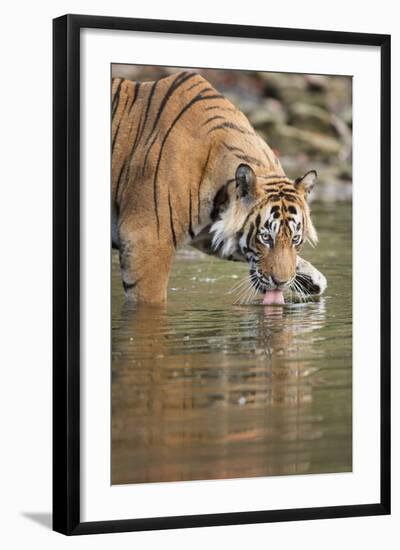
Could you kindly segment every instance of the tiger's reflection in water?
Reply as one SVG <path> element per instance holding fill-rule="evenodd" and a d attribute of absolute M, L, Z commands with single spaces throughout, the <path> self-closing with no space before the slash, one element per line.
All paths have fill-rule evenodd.
<path fill-rule="evenodd" d="M 113 338 L 112 415 L 112 484 L 298 474 L 348 470 L 350 447 L 346 438 L 338 436 L 336 423 L 322 414 L 324 395 L 318 390 L 323 382 L 319 349 L 319 331 L 325 323 L 325 302 L 323 298 L 315 302 L 283 306 L 250 306 L 224 310 L 151 307 L 124 303 L 117 332 L 125 336 Z"/>

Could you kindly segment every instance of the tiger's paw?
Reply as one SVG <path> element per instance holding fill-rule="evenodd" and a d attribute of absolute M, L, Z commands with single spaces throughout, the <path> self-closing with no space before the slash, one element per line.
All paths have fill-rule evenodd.
<path fill-rule="evenodd" d="M 326 289 L 327 285 L 326 277 L 309 262 L 298 256 L 296 264 L 296 277 L 295 281 L 301 292 L 309 295 L 316 296 L 322 295 Z"/>

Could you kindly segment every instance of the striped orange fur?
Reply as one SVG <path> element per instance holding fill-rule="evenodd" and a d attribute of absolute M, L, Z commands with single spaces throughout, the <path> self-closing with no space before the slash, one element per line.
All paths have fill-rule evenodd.
<path fill-rule="evenodd" d="M 117 78 L 112 80 L 112 228 L 113 246 L 119 249 L 122 278 L 126 295 L 139 301 L 159 303 L 165 302 L 170 269 L 176 249 L 187 243 L 192 243 L 205 251 L 251 262 L 240 246 L 240 241 L 259 212 L 278 202 L 283 219 L 288 200 L 296 205 L 308 238 L 312 239 L 316 237 L 305 198 L 307 191 L 287 178 L 279 161 L 271 149 L 257 134 L 245 116 L 198 73 L 186 71 L 152 82 L 138 82 Z M 285 277 L 293 276 L 296 263 L 297 248 L 293 246 L 286 226 L 283 262 L 290 262 L 290 267 L 282 270 Z M 240 165 L 244 174 L 243 185 L 247 177 L 253 180 L 252 188 L 243 197 L 237 173 Z M 272 248 L 265 247 L 264 257 L 259 262 L 266 276 L 273 272 L 268 260 Z M 274 250 L 281 248 L 281 239 Z"/>

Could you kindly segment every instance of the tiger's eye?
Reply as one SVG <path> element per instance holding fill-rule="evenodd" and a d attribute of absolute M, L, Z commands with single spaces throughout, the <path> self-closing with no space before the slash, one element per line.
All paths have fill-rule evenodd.
<path fill-rule="evenodd" d="M 273 243 L 273 238 L 268 234 L 262 234 L 260 235 L 261 241 L 265 244 L 272 245 Z"/>
<path fill-rule="evenodd" d="M 292 242 L 294 245 L 298 245 L 299 244 L 301 240 L 301 236 L 299 235 L 295 235 L 292 239 Z"/>

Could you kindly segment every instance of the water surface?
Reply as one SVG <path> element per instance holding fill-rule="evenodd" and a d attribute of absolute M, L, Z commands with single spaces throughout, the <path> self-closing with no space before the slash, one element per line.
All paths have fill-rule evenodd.
<path fill-rule="evenodd" d="M 124 302 L 117 255 L 113 255 L 112 281 L 112 483 L 116 484 L 352 471 L 351 393 L 352 387 L 351 234 L 351 204 L 313 204 L 313 218 L 321 241 L 316 249 L 304 248 L 301 254 L 316 265 L 328 278 L 328 288 L 323 298 L 307 303 L 289 303 L 284 306 L 233 305 L 235 296 L 228 292 L 248 271 L 245 264 L 217 260 L 188 248 L 180 252 L 175 262 L 169 285 L 167 308 L 145 307 L 136 308 Z"/>

